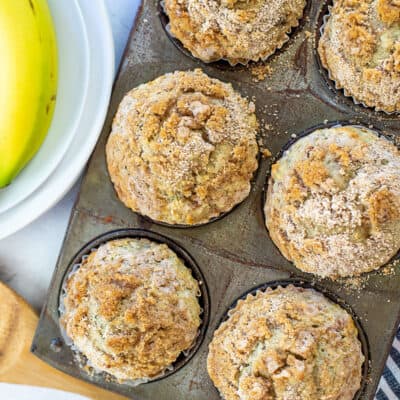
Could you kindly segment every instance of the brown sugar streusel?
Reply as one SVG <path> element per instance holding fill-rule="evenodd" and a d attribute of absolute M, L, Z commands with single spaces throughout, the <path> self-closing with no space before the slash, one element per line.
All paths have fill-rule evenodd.
<path fill-rule="evenodd" d="M 99 372 L 106 372 L 120 380 L 145 381 L 163 374 L 176 360 L 182 352 L 191 348 L 197 337 L 200 324 L 199 285 L 181 259 L 166 245 L 153 242 L 146 239 L 127 238 L 109 241 L 90 254 L 82 263 L 78 270 L 69 277 L 65 287 L 61 325 L 77 350 L 87 358 L 90 366 Z"/>
<path fill-rule="evenodd" d="M 199 69 L 194 71 L 185 71 L 170 73 L 135 88 L 124 97 L 116 114 L 106 148 L 107 163 L 111 179 L 121 201 L 134 211 L 163 223 L 193 225 L 207 222 L 230 210 L 247 197 L 250 191 L 252 176 L 258 165 L 258 147 L 256 139 L 258 124 L 255 114 L 255 106 L 237 93 L 231 85 L 209 77 Z"/>
<path fill-rule="evenodd" d="M 271 55 L 288 40 L 288 34 L 292 28 L 298 25 L 307 0 L 207 0 L 203 1 L 193 0 L 164 0 L 164 7 L 170 21 L 170 32 L 196 57 L 206 62 L 210 62 L 224 59 L 233 65 L 239 63 L 246 64 L 250 61 L 264 60 Z"/>
<path fill-rule="evenodd" d="M 207 364 L 210 377 L 224 400 L 312 400 L 323 399 L 352 400 L 361 385 L 362 366 L 364 361 L 357 329 L 350 314 L 315 290 L 289 286 L 248 295 L 245 300 L 240 300 L 234 309 L 230 311 L 229 317 L 216 331 L 210 345 Z"/>
<path fill-rule="evenodd" d="M 400 112 L 400 2 L 396 0 L 335 0 L 321 38 L 318 50 L 323 65 L 329 72 L 331 78 L 339 89 L 344 89 L 346 95 L 351 96 L 357 101 L 374 108 L 388 112 Z"/>
<path fill-rule="evenodd" d="M 368 129 L 354 126 L 344 126 L 317 130 L 295 142 L 272 167 L 265 207 L 266 224 L 271 238 L 286 258 L 294 262 L 295 266 L 304 271 L 326 277 L 353 276 L 379 268 L 389 261 L 400 249 L 400 153 L 397 147 L 386 139 Z"/>

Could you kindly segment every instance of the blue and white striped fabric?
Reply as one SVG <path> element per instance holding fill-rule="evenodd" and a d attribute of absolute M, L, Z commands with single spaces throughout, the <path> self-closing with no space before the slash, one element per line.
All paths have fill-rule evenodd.
<path fill-rule="evenodd" d="M 382 376 L 376 396 L 375 400 L 400 400 L 400 328 L 394 340 L 393 345 Z"/>

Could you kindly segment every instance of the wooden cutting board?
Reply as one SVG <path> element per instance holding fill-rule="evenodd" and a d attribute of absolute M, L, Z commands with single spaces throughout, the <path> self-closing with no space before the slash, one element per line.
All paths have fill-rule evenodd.
<path fill-rule="evenodd" d="M 65 374 L 51 367 L 30 353 L 30 348 L 35 329 L 38 322 L 38 317 L 32 308 L 18 295 L 8 287 L 0 282 L 0 382 L 23 384 L 35 386 L 46 387 L 63 390 L 80 394 L 96 400 L 121 400 L 126 398 L 102 389 Z"/>

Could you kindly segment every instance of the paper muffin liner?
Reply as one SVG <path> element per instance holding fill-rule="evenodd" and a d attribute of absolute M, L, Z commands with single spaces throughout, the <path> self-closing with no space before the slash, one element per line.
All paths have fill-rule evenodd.
<path fill-rule="evenodd" d="M 380 129 L 372 125 L 367 125 L 360 123 L 355 123 L 348 120 L 338 120 L 334 121 L 327 121 L 308 128 L 294 135 L 285 143 L 283 145 L 277 154 L 272 157 L 268 168 L 265 174 L 264 183 L 261 198 L 261 207 L 263 218 L 263 225 L 270 239 L 271 237 L 269 230 L 266 223 L 267 219 L 267 215 L 265 209 L 267 197 L 271 195 L 272 186 L 274 182 L 272 176 L 272 166 L 278 162 L 292 146 L 296 142 L 318 130 L 335 128 L 348 126 L 370 131 L 378 137 L 386 140 L 395 146 L 400 150 L 400 142 L 396 136 L 383 131 Z M 369 280 L 369 274 L 376 272 L 390 265 L 400 259 L 400 248 L 393 257 L 379 267 L 367 272 L 362 273 L 361 275 L 340 277 L 336 279 L 336 282 L 346 283 L 354 278 Z M 271 239 L 272 243 L 277 251 L 298 271 L 302 271 L 294 264 L 294 262 L 282 254 L 275 242 Z M 318 275 L 314 275 L 314 279 L 322 279 Z M 333 280 L 330 278 L 324 278 L 326 279 Z"/>
<path fill-rule="evenodd" d="M 153 239 L 145 235 L 140 236 L 118 235 L 118 231 L 113 231 L 104 235 L 117 234 L 117 236 L 106 240 L 92 247 L 91 243 L 101 238 L 101 236 L 88 243 L 74 258 L 71 264 L 68 268 L 63 279 L 59 294 L 59 305 L 58 309 L 59 315 L 59 326 L 62 338 L 64 342 L 71 350 L 74 358 L 79 368 L 89 370 L 88 375 L 96 375 L 106 381 L 114 381 L 118 383 L 135 387 L 145 383 L 153 382 L 167 377 L 176 372 L 188 362 L 196 352 L 199 346 L 201 345 L 208 322 L 208 316 L 209 312 L 200 306 L 200 314 L 201 316 L 199 328 L 191 346 L 185 350 L 184 349 L 174 362 L 169 365 L 159 374 L 153 377 L 147 377 L 131 380 L 120 380 L 113 375 L 103 370 L 96 368 L 74 343 L 67 333 L 61 322 L 61 318 L 66 313 L 64 301 L 67 293 L 67 284 L 71 277 L 76 274 L 79 269 L 92 252 L 95 252 L 101 245 L 113 240 L 126 238 L 139 239 L 146 239 L 156 243 L 165 244 L 169 247 L 192 273 L 193 278 L 199 283 L 199 291 L 195 294 L 198 298 L 203 300 L 205 307 L 208 307 L 209 302 L 208 297 L 208 290 L 205 283 L 204 278 L 198 279 L 199 269 L 195 271 L 192 267 L 192 260 L 189 261 L 169 245 L 171 244 L 166 241 L 162 241 L 163 237 L 158 235 L 159 241 Z M 179 359 L 182 355 L 186 358 L 182 361 L 181 365 L 175 366 Z M 79 256 L 83 250 L 83 255 Z M 196 350 L 191 354 L 194 349 Z"/>
<path fill-rule="evenodd" d="M 351 99 L 355 105 L 361 106 L 367 110 L 381 112 L 387 115 L 391 116 L 399 114 L 397 111 L 389 112 L 376 106 L 368 106 L 363 102 L 358 100 L 342 86 L 337 83 L 332 76 L 330 70 L 326 67 L 323 64 L 318 51 L 316 51 L 319 63 L 326 73 L 328 78 L 330 82 L 337 91 L 341 91 L 345 97 Z M 321 25 L 319 28 L 320 37 L 321 39 L 326 25 L 331 15 L 331 11 L 333 7 L 332 5 L 328 5 L 328 9 L 327 13 L 323 16 Z M 318 44 L 317 47 L 318 50 Z"/>
<path fill-rule="evenodd" d="M 248 67 L 252 63 L 266 62 L 269 58 L 276 54 L 276 52 L 282 49 L 288 42 L 296 29 L 300 26 L 301 22 L 304 18 L 305 11 L 308 7 L 309 1 L 307 1 L 303 11 L 302 17 L 297 20 L 297 24 L 292 26 L 288 32 L 285 32 L 285 39 L 277 46 L 273 52 L 266 56 L 255 59 L 243 60 L 235 62 L 228 58 L 221 58 L 211 61 L 205 61 L 199 58 L 192 54 L 190 50 L 185 47 L 181 41 L 172 34 L 170 26 L 169 17 L 165 7 L 165 0 L 160 0 L 159 3 L 160 7 L 159 8 L 160 13 L 163 13 L 168 20 L 168 24 L 162 24 L 168 36 L 174 44 L 181 51 L 187 56 L 195 60 L 198 60 L 208 65 L 218 64 L 222 62 L 229 64 L 226 66 L 235 67 Z"/>
<path fill-rule="evenodd" d="M 361 345 L 361 350 L 364 357 L 364 361 L 362 365 L 360 388 L 354 397 L 354 400 L 360 399 L 368 384 L 371 371 L 370 354 L 369 344 L 367 336 L 361 322 L 361 318 L 357 315 L 353 309 L 349 304 L 334 293 L 321 285 L 303 278 L 289 278 L 287 279 L 271 281 L 257 286 L 245 292 L 237 298 L 232 303 L 222 316 L 213 333 L 223 325 L 231 316 L 235 309 L 241 301 L 245 301 L 249 297 L 256 297 L 264 293 L 286 288 L 292 286 L 296 288 L 311 289 L 320 294 L 333 303 L 339 306 L 351 316 L 358 333 L 358 339 Z"/>

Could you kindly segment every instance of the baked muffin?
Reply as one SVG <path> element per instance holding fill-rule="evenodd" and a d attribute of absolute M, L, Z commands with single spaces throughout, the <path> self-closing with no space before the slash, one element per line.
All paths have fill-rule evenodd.
<path fill-rule="evenodd" d="M 314 290 L 290 286 L 284 288 L 280 287 L 253 295 L 249 294 L 245 300 L 240 300 L 234 309 L 230 311 L 228 320 L 222 323 L 216 331 L 209 347 L 208 364 L 208 373 L 224 400 L 271 400 L 275 399 L 296 400 L 312 400 L 321 399 L 352 400 L 361 383 L 362 365 L 364 361 L 357 329 L 350 315 L 343 309 Z"/>
<path fill-rule="evenodd" d="M 266 224 L 272 239 L 286 258 L 292 261 L 301 270 L 326 277 L 353 276 L 376 269 L 387 262 L 396 254 L 400 247 L 400 153 L 395 145 L 366 128 L 352 126 L 338 127 L 317 130 L 294 143 L 272 167 L 265 207 Z"/>
<path fill-rule="evenodd" d="M 169 73 L 130 91 L 123 99 L 116 114 L 110 136 L 106 147 L 107 163 L 112 182 L 121 201 L 133 210 L 154 220 L 166 223 L 191 225 L 204 223 L 230 210 L 248 196 L 251 186 L 250 182 L 257 167 L 258 148 L 256 138 L 258 124 L 254 113 L 255 106 L 235 92 L 231 85 L 209 77 L 198 69 L 194 71 Z"/>
<path fill-rule="evenodd" d="M 148 240 L 127 238 L 110 241 L 102 245 L 85 259 L 79 269 L 70 276 L 65 286 L 64 307 L 60 322 L 75 348 L 87 358 L 89 363 L 95 370 L 107 372 L 120 380 L 147 380 L 162 375 L 174 362 L 182 352 L 192 347 L 198 334 L 200 323 L 200 307 L 198 299 L 200 293 L 198 282 L 192 277 L 191 272 L 167 245 L 155 243 Z"/>
<path fill-rule="evenodd" d="M 347 96 L 351 96 L 358 102 L 362 102 L 364 105 L 388 112 L 400 112 L 400 2 L 396 0 L 335 0 L 320 40 L 318 50 L 322 63 L 329 72 L 331 79 L 335 81 L 336 87 L 344 90 Z"/>
<path fill-rule="evenodd" d="M 250 61 L 264 60 L 271 55 L 288 40 L 288 34 L 292 28 L 298 25 L 307 0 L 206 0 L 202 1 L 194 0 L 164 0 L 164 9 L 170 20 L 169 25 L 170 33 L 175 37 L 196 57 L 205 62 L 210 62 L 224 59 L 233 65 L 239 63 L 246 64 Z"/>

